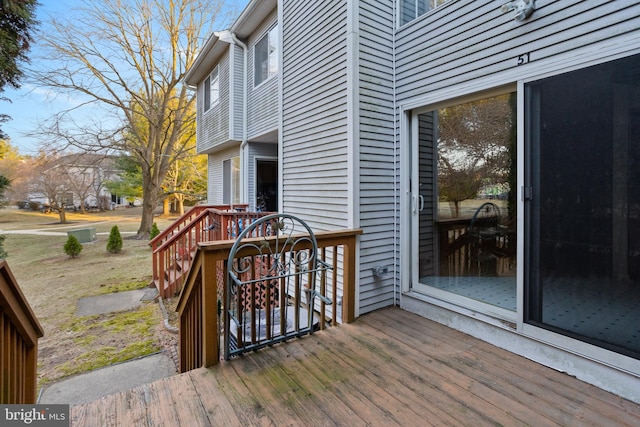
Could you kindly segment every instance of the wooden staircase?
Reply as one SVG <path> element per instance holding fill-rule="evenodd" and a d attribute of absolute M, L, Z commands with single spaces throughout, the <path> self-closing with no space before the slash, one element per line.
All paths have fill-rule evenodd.
<path fill-rule="evenodd" d="M 161 297 L 166 298 L 177 295 L 181 290 L 189 272 L 194 255 L 200 242 L 235 239 L 245 226 L 260 217 L 270 214 L 270 212 L 247 212 L 247 205 L 200 205 L 194 207 L 179 218 L 169 227 L 151 241 L 153 264 L 153 281 Z"/>

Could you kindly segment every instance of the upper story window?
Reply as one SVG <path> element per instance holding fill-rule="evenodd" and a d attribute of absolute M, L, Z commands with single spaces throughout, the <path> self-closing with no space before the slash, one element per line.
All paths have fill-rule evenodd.
<path fill-rule="evenodd" d="M 279 38 L 278 25 L 276 25 L 254 46 L 254 86 L 257 86 L 268 79 L 276 75 L 278 71 L 278 52 Z"/>
<path fill-rule="evenodd" d="M 417 18 L 422 15 L 446 2 L 448 0 L 399 0 L 400 4 L 400 26 L 401 26 Z"/>
<path fill-rule="evenodd" d="M 205 79 L 204 86 L 204 110 L 205 112 L 218 103 L 219 99 L 219 80 L 218 67 L 216 66 L 212 73 Z"/>

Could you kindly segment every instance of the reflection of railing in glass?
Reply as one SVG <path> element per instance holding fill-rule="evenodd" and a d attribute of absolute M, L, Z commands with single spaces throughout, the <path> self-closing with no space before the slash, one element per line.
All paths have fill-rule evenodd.
<path fill-rule="evenodd" d="M 471 217 L 448 219 L 438 221 L 439 248 L 440 262 L 439 268 L 440 276 L 458 277 L 467 276 L 490 276 L 513 275 L 515 271 L 516 251 L 516 230 L 511 227 L 508 220 L 508 216 L 504 214 L 504 209 L 494 202 L 485 202 L 476 209 Z"/>
<path fill-rule="evenodd" d="M 498 206 L 491 202 L 484 202 L 476 211 L 470 222 L 468 231 L 469 273 L 487 276 L 495 276 L 509 269 L 508 259 L 515 255 L 515 250 L 510 247 L 510 235 L 513 234 L 505 222 Z"/>

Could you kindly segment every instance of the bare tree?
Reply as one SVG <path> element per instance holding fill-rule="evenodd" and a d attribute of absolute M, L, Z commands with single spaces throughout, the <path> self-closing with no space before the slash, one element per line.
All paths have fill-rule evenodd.
<path fill-rule="evenodd" d="M 495 97 L 458 105 L 439 110 L 438 114 L 439 126 L 438 144 L 439 196 L 453 204 L 455 218 L 460 214 L 459 206 L 461 201 L 476 197 L 480 188 L 488 183 L 493 185 L 508 183 L 511 171 L 510 156 L 512 121 L 510 95 L 502 95 Z"/>
<path fill-rule="evenodd" d="M 62 156 L 59 160 L 61 166 L 65 167 L 68 177 L 68 187 L 74 194 L 77 199 L 79 208 L 82 213 L 86 213 L 87 204 L 98 206 L 100 205 L 101 190 L 104 185 L 105 168 L 110 159 L 106 156 L 92 153 L 78 153 Z"/>
<path fill-rule="evenodd" d="M 175 212 L 181 215 L 184 213 L 184 202 L 187 200 L 195 200 L 204 198 L 206 194 L 207 162 L 207 157 L 204 155 L 197 155 L 196 151 L 195 138 L 191 137 L 182 145 L 183 149 L 180 157 L 176 157 L 167 173 L 163 186 L 165 197 L 163 201 L 163 214 L 168 214 L 168 207 L 170 198 L 175 201 Z M 192 123 L 193 129 L 190 135 L 195 135 L 195 123 Z"/>
<path fill-rule="evenodd" d="M 184 214 L 184 203 L 188 200 L 200 200 L 206 198 L 206 164 L 207 160 L 205 155 L 194 155 L 181 161 L 176 161 L 172 166 L 168 173 L 165 182 L 166 191 L 167 195 L 173 197 L 176 204 L 175 211 L 180 215 Z"/>
<path fill-rule="evenodd" d="M 86 0 L 78 15 L 70 15 L 67 23 L 55 19 L 52 23 L 52 30 L 42 41 L 57 67 L 33 74 L 39 84 L 70 93 L 82 102 L 78 105 L 62 112 L 49 123 L 46 133 L 57 137 L 58 142 L 77 146 L 87 151 L 115 149 L 134 158 L 141 166 L 143 183 L 143 212 L 137 236 L 147 236 L 152 226 L 154 211 L 161 196 L 161 186 L 174 159 L 183 157 L 185 143 L 192 139 L 195 119 L 195 94 L 183 84 L 184 73 L 193 63 L 196 55 L 216 20 L 223 0 Z M 97 119 L 91 124 L 76 124 L 76 113 L 86 107 L 101 107 L 101 119 L 111 114 L 111 123 Z"/>
<path fill-rule="evenodd" d="M 70 178 L 69 169 L 62 164 L 60 160 L 60 156 L 54 152 L 45 153 L 41 151 L 35 161 L 39 172 L 30 186 L 31 194 L 41 196 L 47 200 L 51 210 L 58 213 L 60 221 L 63 224 L 67 222 L 66 213 L 68 206 L 73 204 L 73 193 L 69 184 Z"/>

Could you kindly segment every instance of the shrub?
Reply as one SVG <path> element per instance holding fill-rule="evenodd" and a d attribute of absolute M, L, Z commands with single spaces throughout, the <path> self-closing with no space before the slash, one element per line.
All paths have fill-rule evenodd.
<path fill-rule="evenodd" d="M 160 231 L 158 228 L 157 224 L 154 222 L 152 225 L 150 232 L 150 240 L 151 240 L 157 236 L 159 233 L 160 235 Z"/>
<path fill-rule="evenodd" d="M 122 249 L 123 242 L 117 225 L 114 225 L 111 229 L 109 237 L 107 244 L 107 250 L 112 253 L 119 253 Z"/>
<path fill-rule="evenodd" d="M 68 237 L 67 241 L 64 246 L 64 252 L 69 256 L 73 258 L 77 257 L 79 255 L 83 248 L 82 244 L 78 240 L 75 236 L 70 234 Z"/>

